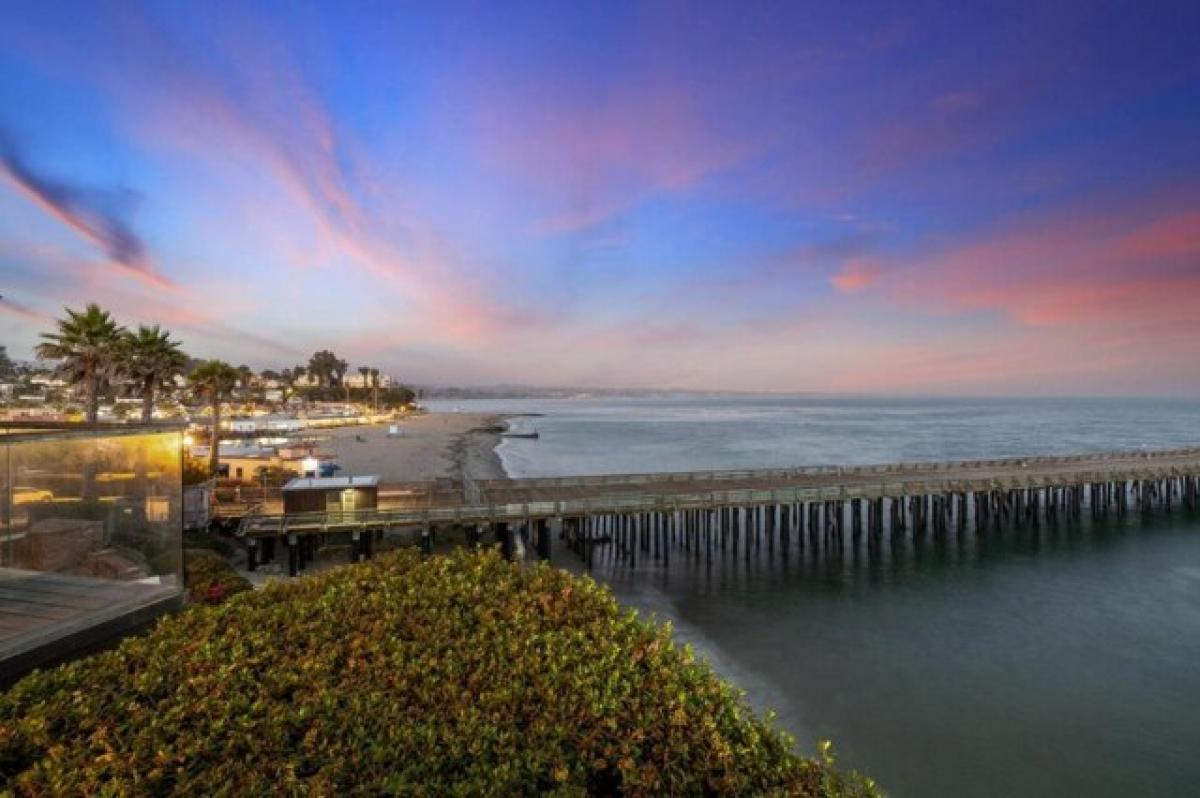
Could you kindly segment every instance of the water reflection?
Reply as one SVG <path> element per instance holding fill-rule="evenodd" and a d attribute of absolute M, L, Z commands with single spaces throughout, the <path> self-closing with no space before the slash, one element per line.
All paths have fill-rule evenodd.
<path fill-rule="evenodd" d="M 1200 692 L 1200 568 L 1200 515 L 1178 511 L 1016 528 L 912 537 L 845 535 L 842 546 L 755 546 L 711 558 L 673 551 L 668 568 L 642 557 L 635 568 L 599 556 L 592 573 L 611 584 L 622 601 L 678 623 L 686 640 L 713 656 L 716 665 L 745 688 L 759 708 L 773 707 L 806 749 L 825 736 L 835 740 L 846 762 L 871 772 L 895 795 L 1064 795 L 1188 794 L 1200 779 L 1200 765 L 1182 740 L 1200 740 L 1200 721 L 1193 711 Z"/>

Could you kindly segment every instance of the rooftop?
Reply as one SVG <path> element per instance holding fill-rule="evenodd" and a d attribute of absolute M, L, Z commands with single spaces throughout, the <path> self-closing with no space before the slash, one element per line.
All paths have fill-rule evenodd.
<path fill-rule="evenodd" d="M 283 487 L 283 491 L 341 489 L 352 488 L 378 487 L 381 478 L 375 474 L 367 476 L 353 476 L 321 477 L 315 478 L 311 477 L 297 478 L 291 480 Z"/>

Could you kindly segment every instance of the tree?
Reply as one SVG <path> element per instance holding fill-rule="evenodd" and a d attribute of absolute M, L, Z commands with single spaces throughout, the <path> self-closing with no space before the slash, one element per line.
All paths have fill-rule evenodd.
<path fill-rule="evenodd" d="M 178 342 L 171 339 L 169 331 L 163 330 L 156 324 L 152 326 L 140 325 L 136 332 L 128 332 L 123 335 L 121 372 L 134 381 L 134 391 L 142 400 L 141 420 L 146 424 L 152 420 L 155 399 L 161 389 L 170 387 L 174 378 L 183 373 L 188 361 Z"/>
<path fill-rule="evenodd" d="M 255 372 L 247 365 L 243 364 L 236 367 L 238 386 L 240 388 L 239 395 L 242 402 L 256 403 L 260 399 L 262 394 L 261 390 L 256 390 Z"/>
<path fill-rule="evenodd" d="M 68 318 L 57 320 L 57 332 L 41 334 L 43 341 L 35 349 L 37 357 L 60 362 L 56 371 L 74 386 L 83 390 L 86 422 L 96 424 L 101 393 L 118 372 L 122 338 L 125 331 L 109 314 L 94 303 L 89 303 L 82 312 L 64 308 Z"/>
<path fill-rule="evenodd" d="M 0 379 L 4 379 L 9 378 L 15 375 L 15 368 L 14 364 L 8 355 L 5 346 L 0 345 Z"/>
<path fill-rule="evenodd" d="M 278 377 L 281 383 L 281 394 L 282 398 L 285 403 L 292 397 L 296 390 L 296 383 L 305 375 L 306 371 L 305 367 L 296 365 L 295 369 L 284 367 L 279 373 Z"/>
<path fill-rule="evenodd" d="M 307 369 L 308 374 L 318 381 L 319 387 L 326 387 L 339 384 L 347 366 L 346 361 L 340 359 L 332 352 L 328 350 L 322 350 L 313 354 L 310 358 Z"/>
<path fill-rule="evenodd" d="M 236 386 L 239 378 L 239 372 L 228 363 L 218 360 L 208 360 L 197 366 L 189 376 L 189 384 L 194 395 L 206 401 L 212 411 L 211 433 L 209 463 L 210 473 L 216 473 L 219 462 L 219 432 L 221 404 Z"/>

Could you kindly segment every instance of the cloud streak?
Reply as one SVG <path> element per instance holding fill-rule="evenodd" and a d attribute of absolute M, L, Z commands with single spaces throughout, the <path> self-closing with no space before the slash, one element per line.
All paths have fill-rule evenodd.
<path fill-rule="evenodd" d="M 144 243 L 127 220 L 113 207 L 119 203 L 111 198 L 106 202 L 103 197 L 104 192 L 90 190 L 41 173 L 22 157 L 9 137 L 0 135 L 0 166 L 14 188 L 43 211 L 101 250 L 113 262 L 139 277 L 164 287 L 171 286 L 170 282 L 155 272 L 148 262 Z M 127 190 L 120 189 L 115 193 L 128 194 Z"/>

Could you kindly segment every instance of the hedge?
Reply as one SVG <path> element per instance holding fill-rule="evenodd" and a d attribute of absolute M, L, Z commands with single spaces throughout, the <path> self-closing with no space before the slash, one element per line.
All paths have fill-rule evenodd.
<path fill-rule="evenodd" d="M 669 632 L 619 608 L 609 591 L 589 579 L 544 566 L 522 570 L 489 552 L 423 558 L 412 550 L 401 550 L 367 562 L 239 594 L 217 606 L 199 606 L 163 620 L 146 636 L 125 640 L 118 648 L 25 678 L 0 698 L 0 778 L 18 794 L 184 794 L 188 795 L 351 794 L 472 795 L 560 794 L 874 795 L 870 782 L 836 772 L 828 755 L 814 761 L 795 755 L 790 739 L 748 710 L 741 695 L 714 676 L 707 664 L 672 644 Z"/>
<path fill-rule="evenodd" d="M 184 550 L 184 581 L 189 600 L 193 602 L 217 603 L 234 594 L 252 589 L 250 582 L 240 575 L 232 565 L 216 551 L 203 548 L 190 548 Z"/>

